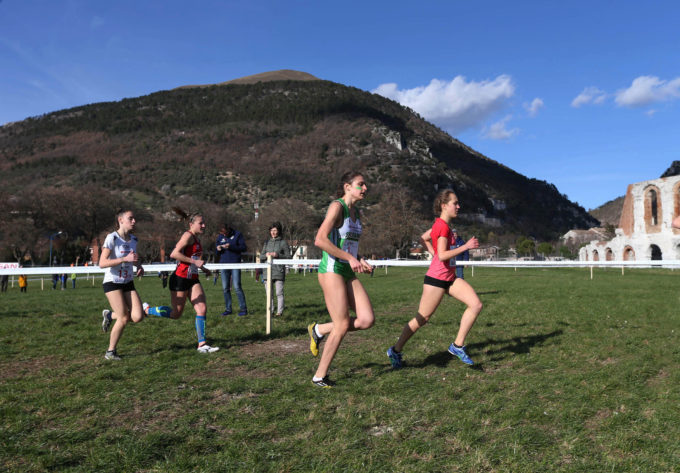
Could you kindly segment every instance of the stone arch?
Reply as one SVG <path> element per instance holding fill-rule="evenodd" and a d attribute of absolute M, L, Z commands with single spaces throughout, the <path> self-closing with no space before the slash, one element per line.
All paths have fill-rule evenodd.
<path fill-rule="evenodd" d="M 599 254 L 597 250 L 593 250 L 593 261 L 599 261 Z"/>
<path fill-rule="evenodd" d="M 626 261 L 634 261 L 635 259 L 635 253 L 631 246 L 627 246 L 624 248 L 623 255 L 623 260 Z"/>
<path fill-rule="evenodd" d="M 606 248 L 605 253 L 605 259 L 606 261 L 610 261 L 614 260 L 614 255 L 612 250 L 610 249 L 612 248 Z"/>
<path fill-rule="evenodd" d="M 649 248 L 649 255 L 651 260 L 662 260 L 663 258 L 662 252 L 659 246 L 652 244 Z"/>
<path fill-rule="evenodd" d="M 657 186 L 649 185 L 644 192 L 644 217 L 646 233 L 656 233 L 660 231 L 662 218 L 662 209 L 661 194 Z"/>

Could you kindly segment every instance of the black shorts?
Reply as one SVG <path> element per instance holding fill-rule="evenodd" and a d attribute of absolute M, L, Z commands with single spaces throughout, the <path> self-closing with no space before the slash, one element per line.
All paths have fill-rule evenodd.
<path fill-rule="evenodd" d="M 424 284 L 425 284 L 441 288 L 447 291 L 451 286 L 454 283 L 455 279 L 451 281 L 446 281 L 437 279 L 426 275 L 424 279 Z"/>
<path fill-rule="evenodd" d="M 201 284 L 198 278 L 194 279 L 190 279 L 177 276 L 176 273 L 173 272 L 169 279 L 168 284 L 170 291 L 181 292 L 185 292 L 190 290 L 196 284 Z"/>
<path fill-rule="evenodd" d="M 130 281 L 126 283 L 121 283 L 107 282 L 103 283 L 103 289 L 105 293 L 120 290 L 123 292 L 130 292 L 135 291 L 134 281 Z"/>

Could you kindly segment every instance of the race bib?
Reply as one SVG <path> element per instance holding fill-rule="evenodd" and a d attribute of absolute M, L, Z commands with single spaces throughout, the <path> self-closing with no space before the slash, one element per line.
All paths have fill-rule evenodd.
<path fill-rule="evenodd" d="M 358 241 L 354 240 L 349 240 L 349 239 L 344 241 L 342 249 L 347 252 L 351 254 L 353 257 L 357 258 L 358 252 Z"/>

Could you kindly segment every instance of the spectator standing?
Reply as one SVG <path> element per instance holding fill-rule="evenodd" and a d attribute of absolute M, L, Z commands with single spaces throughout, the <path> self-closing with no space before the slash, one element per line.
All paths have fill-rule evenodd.
<path fill-rule="evenodd" d="M 454 241 L 454 246 L 450 249 L 455 249 L 462 246 L 466 243 L 458 233 L 454 227 L 451 231 Z M 469 261 L 469 250 L 466 249 L 464 252 L 459 254 L 454 257 L 453 262 L 454 263 L 457 261 Z M 460 279 L 464 279 L 464 266 L 460 265 L 456 265 L 456 277 Z"/>
<path fill-rule="evenodd" d="M 23 274 L 18 277 L 18 283 L 20 288 L 20 292 L 27 292 L 27 276 Z"/>
<path fill-rule="evenodd" d="M 216 248 L 219 259 L 218 263 L 227 264 L 234 264 L 241 263 L 241 255 L 247 249 L 243 235 L 225 223 L 222 227 L 216 241 Z M 241 271 L 238 267 L 233 269 L 222 269 L 220 273 L 225 304 L 225 311 L 221 314 L 224 316 L 232 314 L 232 305 L 231 288 L 232 284 L 237 296 L 239 304 L 238 316 L 243 316 L 248 315 L 246 299 L 241 284 Z"/>
<path fill-rule="evenodd" d="M 5 274 L 0 277 L 0 291 L 2 292 L 6 292 L 8 288 L 8 284 L 9 276 Z"/>
<path fill-rule="evenodd" d="M 72 288 L 75 289 L 76 287 L 76 280 L 77 276 L 75 272 L 73 272 L 70 277 L 71 277 L 72 284 Z M 74 267 L 74 265 L 72 262 L 71 267 Z"/>
<path fill-rule="evenodd" d="M 61 290 L 65 290 L 66 288 L 67 273 L 63 273 L 60 275 L 61 283 Z"/>
<path fill-rule="evenodd" d="M 260 262 L 266 262 L 268 255 L 275 259 L 278 258 L 291 259 L 291 253 L 290 246 L 282 237 L 282 226 L 280 222 L 274 222 L 269 228 L 270 238 L 264 244 L 263 248 L 260 254 Z M 285 265 L 279 265 L 272 265 L 271 277 L 275 287 L 277 302 L 277 311 L 275 316 L 281 316 L 285 307 L 284 298 Z"/>
<path fill-rule="evenodd" d="M 57 285 L 59 281 L 59 275 L 55 273 L 56 274 L 52 274 L 52 280 L 53 290 L 56 290 Z"/>

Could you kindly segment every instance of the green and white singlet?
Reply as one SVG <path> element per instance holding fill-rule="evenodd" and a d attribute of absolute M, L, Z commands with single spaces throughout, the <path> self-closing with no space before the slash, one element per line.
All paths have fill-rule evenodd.
<path fill-rule="evenodd" d="M 338 228 L 334 228 L 328 236 L 329 240 L 340 249 L 349 253 L 356 258 L 358 254 L 358 244 L 362 229 L 361 223 L 358 217 L 355 222 L 351 220 L 349 209 L 345 203 L 341 198 L 336 200 L 341 203 L 343 211 L 343 218 L 342 225 Z M 323 250 L 318 272 L 321 273 L 333 273 L 342 275 L 345 280 L 353 279 L 355 275 L 348 261 L 336 258 Z"/>

